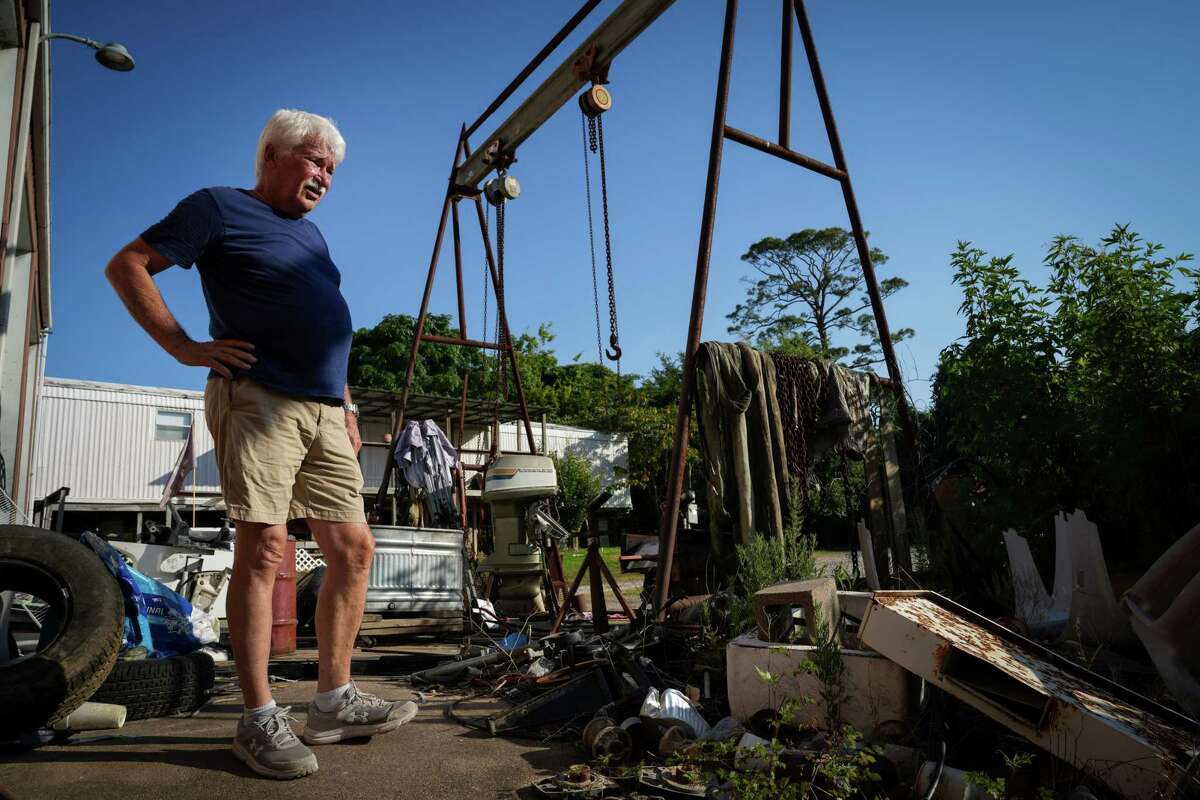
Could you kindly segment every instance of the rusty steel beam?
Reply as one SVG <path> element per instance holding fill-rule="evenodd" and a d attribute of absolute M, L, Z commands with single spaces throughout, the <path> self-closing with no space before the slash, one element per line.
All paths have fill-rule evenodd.
<path fill-rule="evenodd" d="M 848 179 L 847 172 L 810 157 L 796 152 L 731 126 L 725 126 L 725 137 L 731 140 L 803 167 L 840 182 Z"/>
<path fill-rule="evenodd" d="M 416 360 L 422 339 L 441 249 L 453 199 L 453 180 L 447 187 L 423 293 L 420 309 L 414 328 L 414 333 L 396 420 L 392 433 L 393 440 L 397 442 L 405 421 L 404 416 L 414 377 Z M 394 459 L 388 457 L 376 496 L 374 516 L 378 517 L 379 511 L 383 506 L 394 469 Z M 455 146 L 451 172 L 451 179 L 458 165 L 463 139 L 462 131 Z"/>
<path fill-rule="evenodd" d="M 452 217 L 452 229 L 454 250 L 459 323 L 459 338 L 465 340 L 469 339 L 465 309 L 464 287 L 460 231 L 460 224 L 458 210 L 458 202 L 456 198 L 452 203 L 451 209 Z"/>
<path fill-rule="evenodd" d="M 497 301 L 497 314 L 500 326 L 500 339 L 510 344 L 502 349 L 507 354 L 512 371 L 514 385 L 522 415 L 523 422 L 531 452 L 537 452 L 527 404 L 519 371 L 516 347 L 511 346 L 511 335 L 506 311 L 500 297 L 500 282 L 490 236 L 487 226 L 481 197 L 477 194 L 473 199 L 477 214 L 478 223 L 484 247 L 486 261 Z M 471 158 L 471 152 L 465 135 L 461 140 L 462 152 L 467 158 Z"/>
<path fill-rule="evenodd" d="M 600 2 L 600 0 L 588 0 L 551 40 L 543 47 L 517 76 L 467 129 L 465 135 L 469 137 L 505 102 L 534 70 L 542 63 Z"/>
<path fill-rule="evenodd" d="M 667 486 L 668 493 L 659 532 L 659 563 L 656 576 L 655 607 L 659 620 L 664 619 L 670 586 L 680 504 L 685 472 L 691 404 L 695 378 L 695 358 L 700 344 L 709 270 L 726 119 L 737 7 L 737 0 L 727 0 L 705 192 L 688 334 L 686 344 L 670 474 Z"/>
<path fill-rule="evenodd" d="M 469 347 L 498 350 L 507 349 L 507 345 L 501 345 L 497 343 L 468 339 L 430 334 L 422 334 L 421 341 L 426 342 Z"/>
<path fill-rule="evenodd" d="M 914 486 L 919 477 L 917 471 L 917 441 L 916 428 L 903 386 L 902 376 L 895 353 L 881 291 L 871 258 L 864 227 L 861 219 L 821 67 L 803 0 L 792 0 L 835 166 L 848 175 L 840 184 L 860 261 L 885 362 L 889 376 L 898 388 L 895 395 L 907 452 L 910 474 Z"/>
<path fill-rule="evenodd" d="M 593 73 L 603 73 L 622 50 L 672 4 L 675 0 L 624 0 L 560 65 L 518 108 L 485 139 L 483 145 L 457 169 L 456 183 L 461 188 L 473 189 L 491 172 L 495 163 L 507 161 L 513 157 L 517 148 L 561 107 L 572 99 L 588 80 L 578 74 L 576 64 L 581 62 L 593 47 L 596 55 L 590 66 Z"/>
<path fill-rule="evenodd" d="M 793 13 L 791 7 L 791 0 L 782 0 L 781 50 L 780 55 L 780 70 L 778 142 L 779 146 L 785 149 L 789 148 L 791 80 L 792 64 L 792 47 Z"/>

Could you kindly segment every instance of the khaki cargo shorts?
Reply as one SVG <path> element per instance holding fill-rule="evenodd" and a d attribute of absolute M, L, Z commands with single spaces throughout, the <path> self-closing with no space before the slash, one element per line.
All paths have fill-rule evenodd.
<path fill-rule="evenodd" d="M 345 427 L 344 412 L 341 407 L 280 393 L 248 378 L 211 377 L 205 389 L 205 416 L 214 440 L 222 490 L 230 518 L 238 521 L 281 525 L 290 519 L 307 518 L 337 522 L 365 522 L 361 471 Z"/>

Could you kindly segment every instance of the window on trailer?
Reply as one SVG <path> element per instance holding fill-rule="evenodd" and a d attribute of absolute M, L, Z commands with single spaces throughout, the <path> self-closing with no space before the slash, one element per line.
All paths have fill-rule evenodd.
<path fill-rule="evenodd" d="M 192 424 L 192 414 L 187 412 L 168 410 L 157 410 L 155 436 L 155 441 L 185 441 Z"/>

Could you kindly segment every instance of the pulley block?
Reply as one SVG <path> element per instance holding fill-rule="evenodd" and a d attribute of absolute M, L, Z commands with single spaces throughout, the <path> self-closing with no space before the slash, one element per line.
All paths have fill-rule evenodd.
<path fill-rule="evenodd" d="M 590 117 L 594 117 L 611 109 L 612 105 L 612 97 L 610 93 L 603 85 L 593 85 L 579 96 L 578 101 L 583 113 Z"/>
<path fill-rule="evenodd" d="M 508 200 L 514 200 L 520 196 L 521 190 L 520 184 L 514 176 L 506 174 L 499 174 L 487 182 L 484 187 L 484 193 L 487 200 L 495 207 Z"/>

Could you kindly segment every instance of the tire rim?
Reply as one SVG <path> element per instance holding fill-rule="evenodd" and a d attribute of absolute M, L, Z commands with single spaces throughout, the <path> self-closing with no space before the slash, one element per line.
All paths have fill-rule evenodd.
<path fill-rule="evenodd" d="M 45 620 L 58 617 L 58 627 L 53 636 L 44 646 L 40 643 L 35 652 L 13 659 L 9 659 L 8 646 L 9 623 L 12 616 L 12 602 L 5 602 L 0 614 L 0 633 L 4 634 L 0 646 L 0 665 L 15 663 L 52 647 L 61 635 L 65 620 L 70 616 L 72 608 L 70 591 L 62 580 L 35 563 L 13 557 L 0 557 L 0 592 L 14 592 L 32 595 L 48 605 L 50 609 Z"/>

